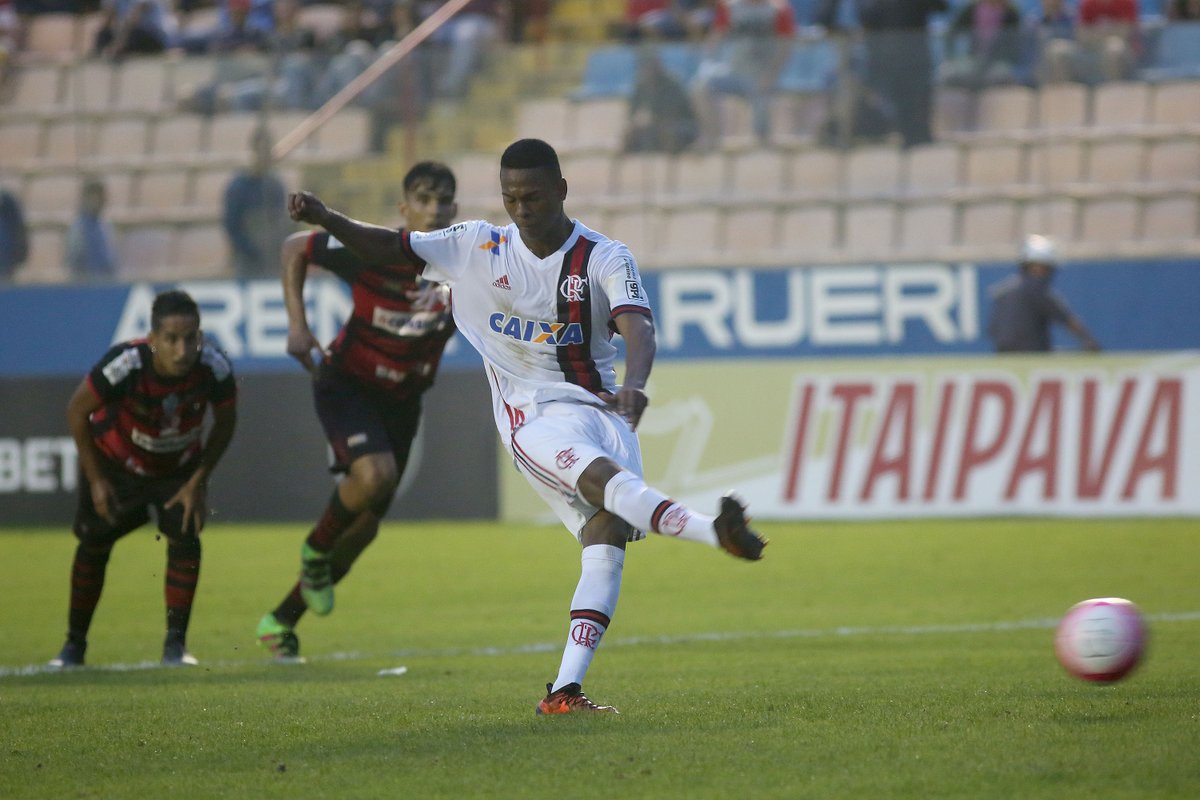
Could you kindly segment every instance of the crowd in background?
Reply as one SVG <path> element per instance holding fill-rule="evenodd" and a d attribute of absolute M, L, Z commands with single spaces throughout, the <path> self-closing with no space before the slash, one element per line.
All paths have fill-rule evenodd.
<path fill-rule="evenodd" d="M 655 48 L 641 48 L 622 147 L 626 151 L 678 152 L 715 147 L 720 132 L 719 107 L 723 95 L 741 96 L 751 109 L 753 133 L 763 145 L 771 143 L 771 106 L 795 43 L 836 42 L 840 60 L 819 80 L 830 97 L 849 98 L 850 113 L 830 113 L 819 138 L 830 145 L 891 136 L 907 147 L 930 142 L 934 92 L 937 85 L 975 90 L 1006 83 L 1032 85 L 1069 80 L 1089 84 L 1136 77 L 1149 48 L 1138 0 L 1043 0 L 1036 4 L 996 0 L 627 0 L 624 18 L 607 32 L 612 39 L 633 43 L 683 42 L 697 54 L 695 68 L 684 74 L 664 66 Z M 15 63 L 29 18 L 43 12 L 94 12 L 101 16 L 88 57 L 117 60 L 132 54 L 174 53 L 219 55 L 212 79 L 177 100 L 182 111 L 204 114 L 264 109 L 310 111 L 320 107 L 443 4 L 437 0 L 345 0 L 337 26 L 319 29 L 305 25 L 302 0 L 0 0 L 0 65 Z M 357 96 L 354 102 L 372 111 L 377 149 L 391 125 L 419 121 L 430 103 L 462 100 L 493 46 L 544 36 L 554 0 L 473 0 L 420 48 Z M 112 248 L 113 231 L 103 222 L 104 186 L 89 180 L 69 240 L 68 261 L 75 275 L 106 277 L 120 272 Z M 227 191 L 223 218 L 238 274 L 251 275 L 252 248 L 238 219 L 254 219 L 254 197 L 269 203 L 278 190 L 248 193 L 240 175 Z M 0 210 L 0 280 L 22 261 L 20 198 L 7 191 Z M 1165 0 L 1167 20 L 1200 20 L 1200 0 Z M 269 155 L 256 143 L 252 175 L 270 175 Z"/>

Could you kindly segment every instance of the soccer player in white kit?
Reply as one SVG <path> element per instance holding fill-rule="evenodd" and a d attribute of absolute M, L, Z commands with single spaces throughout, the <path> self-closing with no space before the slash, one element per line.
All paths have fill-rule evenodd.
<path fill-rule="evenodd" d="M 512 224 L 500 228 L 485 221 L 469 221 L 430 233 L 400 231 L 347 219 L 307 192 L 288 196 L 291 218 L 321 226 L 364 259 L 384 263 L 410 263 L 426 278 L 451 285 L 454 322 L 483 358 L 492 393 L 497 429 L 516 466 L 582 545 L 582 571 L 570 606 L 570 625 L 559 672 L 536 709 L 539 714 L 617 710 L 594 703 L 582 691 L 581 683 L 616 608 L 627 542 L 643 538 L 645 531 L 706 543 L 746 560 L 759 560 L 766 542 L 747 526 L 744 507 L 732 497 L 723 497 L 717 517 L 701 514 L 676 502 L 643 482 L 640 449 L 635 430 L 648 402 L 644 389 L 656 350 L 653 320 L 634 258 L 626 246 L 573 221 L 563 210 L 567 189 L 554 148 L 539 139 L 521 139 L 508 147 L 500 160 L 500 188 Z M 614 332 L 625 338 L 625 383 L 616 384 Z"/>

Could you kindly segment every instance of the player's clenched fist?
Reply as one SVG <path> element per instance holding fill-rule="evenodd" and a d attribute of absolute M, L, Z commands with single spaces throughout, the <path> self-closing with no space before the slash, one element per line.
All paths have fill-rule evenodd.
<path fill-rule="evenodd" d="M 289 216 L 295 221 L 319 225 L 325 220 L 328 212 L 323 202 L 313 194 L 309 192 L 289 193 L 287 203 Z"/>

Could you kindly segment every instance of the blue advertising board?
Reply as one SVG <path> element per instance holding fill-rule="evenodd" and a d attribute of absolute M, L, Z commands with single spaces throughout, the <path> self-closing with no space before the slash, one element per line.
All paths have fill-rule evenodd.
<path fill-rule="evenodd" d="M 685 269 L 648 273 L 642 276 L 656 316 L 659 359 L 791 358 L 979 353 L 991 350 L 986 334 L 990 288 L 1013 273 L 1013 264 L 920 263 L 834 267 Z M 108 343 L 141 335 L 148 329 L 151 301 L 166 285 L 135 284 L 131 286 L 13 287 L 0 289 L 0 376 L 81 375 L 93 364 Z M 1156 351 L 1200 348 L 1200 327 L 1193 319 L 1200 302 L 1200 262 L 1196 258 L 1072 263 L 1059 270 L 1055 286 L 1107 351 Z M 296 370 L 296 365 L 285 354 L 286 314 L 277 280 L 180 282 L 201 304 L 205 331 L 227 351 L 241 374 Z M 352 308 L 348 288 L 335 279 L 312 279 L 306 287 L 310 324 L 321 341 L 330 341 Z M 452 341 L 442 365 L 447 370 L 473 367 L 480 362 L 461 335 Z M 1070 350 L 1075 342 L 1058 330 L 1055 345 Z"/>

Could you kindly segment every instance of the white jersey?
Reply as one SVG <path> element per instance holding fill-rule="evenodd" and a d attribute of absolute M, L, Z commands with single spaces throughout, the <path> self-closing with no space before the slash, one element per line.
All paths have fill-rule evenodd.
<path fill-rule="evenodd" d="M 573 231 L 557 252 L 540 259 L 525 246 L 515 223 L 501 228 L 479 220 L 460 223 L 435 232 L 403 232 L 402 246 L 410 256 L 425 263 L 423 276 L 451 286 L 453 315 L 458 328 L 486 361 L 498 426 L 506 442 L 512 429 L 537 415 L 539 404 L 560 399 L 603 406 L 596 392 L 616 389 L 614 319 L 622 313 L 651 314 L 635 261 L 627 247 L 575 221 Z"/>

